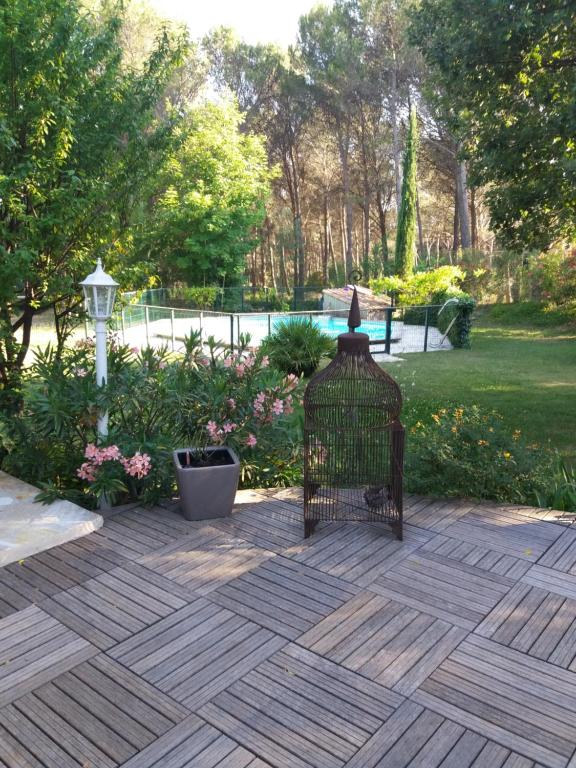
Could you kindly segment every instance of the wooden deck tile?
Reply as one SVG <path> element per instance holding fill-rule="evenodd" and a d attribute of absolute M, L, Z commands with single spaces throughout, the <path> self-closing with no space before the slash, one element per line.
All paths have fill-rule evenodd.
<path fill-rule="evenodd" d="M 454 722 L 411 701 L 407 701 L 391 717 L 353 757 L 345 768 L 537 768 L 534 762 Z"/>
<path fill-rule="evenodd" d="M 476 630 L 477 634 L 540 659 L 568 669 L 576 669 L 576 601 L 521 582 L 509 592 L 503 600 Z"/>
<path fill-rule="evenodd" d="M 483 546 L 479 546 L 467 541 L 461 541 L 439 533 L 429 541 L 424 543 L 422 547 L 422 552 L 432 552 L 439 556 L 474 566 L 483 570 L 513 579 L 520 579 L 531 567 L 530 562 Z"/>
<path fill-rule="evenodd" d="M 107 649 L 185 605 L 193 599 L 194 595 L 183 587 L 135 563 L 131 563 L 57 595 L 41 603 L 44 610 L 101 649 Z"/>
<path fill-rule="evenodd" d="M 553 568 L 548 568 L 538 564 L 530 569 L 522 579 L 523 582 L 534 585 L 546 590 L 568 597 L 572 599 L 576 599 L 576 574 L 563 572 Z"/>
<path fill-rule="evenodd" d="M 128 560 L 134 560 L 139 558 L 143 555 L 156 550 L 173 540 L 175 536 L 172 531 L 160 530 L 158 525 L 151 529 L 135 517 L 132 511 L 130 514 L 121 514 L 107 519 L 105 526 L 91 535 L 100 545 L 112 550 Z"/>
<path fill-rule="evenodd" d="M 470 635 L 431 675 L 412 696 L 414 701 L 524 756 L 551 768 L 565 768 L 573 752 L 576 742 L 576 674 L 476 635 Z"/>
<path fill-rule="evenodd" d="M 303 515 L 301 507 L 277 499 L 263 498 L 261 502 L 248 506 L 242 505 L 237 508 L 230 517 L 221 520 L 214 524 L 218 528 L 234 536 L 252 543 L 262 549 L 279 553 L 303 540 Z"/>
<path fill-rule="evenodd" d="M 444 531 L 449 526 L 474 508 L 474 504 L 455 499 L 454 500 L 442 499 L 437 500 L 418 497 L 408 497 L 404 512 L 404 519 L 406 523 L 436 532 Z"/>
<path fill-rule="evenodd" d="M 563 533 L 563 527 L 552 523 L 539 521 L 530 515 L 497 507 L 479 506 L 445 529 L 443 534 L 457 540 L 467 542 L 535 563 Z"/>
<path fill-rule="evenodd" d="M 265 562 L 250 572 L 220 587 L 209 595 L 211 600 L 289 639 L 294 639 L 307 630 L 359 591 L 355 585 L 286 558 L 279 556 Z"/>
<path fill-rule="evenodd" d="M 0 707 L 12 702 L 30 691 L 96 654 L 98 650 L 75 633 L 35 606 L 31 606 L 0 621 Z"/>
<path fill-rule="evenodd" d="M 235 683 L 199 711 L 203 718 L 273 766 L 280 768 L 328 768 L 344 765 L 403 700 L 397 695 L 299 647 L 291 645 Z"/>
<path fill-rule="evenodd" d="M 100 768 L 114 768 L 146 747 L 188 715 L 185 709 L 110 659 L 100 656 L 78 666 L 32 692 L 0 711 L 0 759 L 7 760 L 4 744 L 19 744 L 19 755 L 22 761 L 13 764 L 18 766 L 30 764 L 50 768 L 66 768 L 92 766 Z"/>
<path fill-rule="evenodd" d="M 350 600 L 298 639 L 298 643 L 321 655 L 404 695 L 410 695 L 431 672 L 435 669 L 466 635 L 467 631 L 434 617 L 375 594 L 364 592 Z"/>
<path fill-rule="evenodd" d="M 383 574 L 369 586 L 370 590 L 422 612 L 430 614 L 447 622 L 471 631 L 484 618 L 515 583 L 513 579 L 487 572 L 479 568 L 458 561 L 446 559 L 432 552 L 426 553 L 419 551 L 401 561 L 393 570 Z"/>
<path fill-rule="evenodd" d="M 284 552 L 284 556 L 290 556 L 293 560 L 354 583 L 361 587 L 369 585 L 380 574 L 392 568 L 405 557 L 430 539 L 434 535 L 427 531 L 410 526 L 405 526 L 403 542 L 398 541 L 394 535 L 377 525 L 348 523 L 344 525 L 337 526 L 319 538 L 313 537 L 300 544 Z"/>
<path fill-rule="evenodd" d="M 574 575 L 576 572 L 576 530 L 573 528 L 568 528 L 562 534 L 539 560 L 538 565 L 557 570 Z"/>
<path fill-rule="evenodd" d="M 266 764 L 228 737 L 196 716 L 192 715 L 162 736 L 133 758 L 124 764 L 121 768 L 158 768 L 165 765 L 171 768 L 261 768 L 267 768 Z"/>
<path fill-rule="evenodd" d="M 267 559 L 274 556 L 273 552 L 261 549 L 254 545 L 218 529 L 207 526 L 193 535 L 189 535 L 141 558 L 140 563 L 171 580 L 186 586 L 197 594 L 202 595 L 235 578 L 252 569 Z"/>
<path fill-rule="evenodd" d="M 112 649 L 109 654 L 143 678 L 170 695 L 191 710 L 195 710 L 285 645 L 286 640 L 231 612 L 201 598 Z"/>

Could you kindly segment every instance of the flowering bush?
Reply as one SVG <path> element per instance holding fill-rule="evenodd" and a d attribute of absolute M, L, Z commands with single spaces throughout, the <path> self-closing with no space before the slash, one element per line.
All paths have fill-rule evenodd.
<path fill-rule="evenodd" d="M 377 278 L 370 281 L 370 286 L 375 293 L 392 293 L 396 295 L 397 303 L 404 306 L 414 306 L 438 303 L 438 296 L 446 297 L 459 294 L 461 284 L 465 277 L 465 272 L 459 267 L 446 265 L 430 271 L 417 272 L 405 279 L 398 276 L 392 276 Z"/>
<path fill-rule="evenodd" d="M 86 506 L 95 506 L 103 493 L 116 503 L 134 500 L 152 503 L 173 493 L 172 449 L 186 446 L 229 445 L 237 451 L 242 463 L 242 485 L 279 485 L 299 482 L 301 433 L 299 378 L 284 376 L 269 366 L 266 357 L 248 352 L 245 343 L 236 353 L 220 353 L 213 338 L 205 352 L 196 336 L 188 340 L 185 356 L 174 356 L 165 349 L 131 349 L 110 338 L 108 360 L 109 372 L 107 388 L 96 388 L 93 341 L 84 341 L 59 355 L 51 347 L 38 354 L 27 375 L 23 391 L 24 409 L 0 431 L 6 453 L 2 468 L 42 488 L 42 499 L 68 498 Z M 97 445 L 97 415 L 107 409 L 109 416 L 109 439 L 105 445 Z"/>
<path fill-rule="evenodd" d="M 491 499 L 522 504 L 536 504 L 540 493 L 546 488 L 556 461 L 555 454 L 536 444 L 527 443 L 518 429 L 510 433 L 497 413 L 483 411 L 477 406 L 439 409 L 429 420 L 416 421 L 408 431 L 406 468 L 405 473 L 407 489 L 412 492 L 444 496 L 454 496 Z"/>

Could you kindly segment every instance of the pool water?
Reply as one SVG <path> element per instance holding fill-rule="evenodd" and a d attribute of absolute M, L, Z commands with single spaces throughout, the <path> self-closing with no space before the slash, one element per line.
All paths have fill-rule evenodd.
<path fill-rule="evenodd" d="M 335 338 L 340 334 L 348 332 L 347 318 L 324 315 L 276 315 L 270 317 L 270 327 L 273 331 L 277 325 L 293 319 L 310 318 L 315 325 L 328 335 Z M 241 333 L 249 333 L 254 336 L 268 335 L 268 317 L 263 315 L 247 316 L 241 316 L 240 329 Z M 372 321 L 364 320 L 357 331 L 368 335 L 373 340 L 386 338 L 386 321 Z"/>

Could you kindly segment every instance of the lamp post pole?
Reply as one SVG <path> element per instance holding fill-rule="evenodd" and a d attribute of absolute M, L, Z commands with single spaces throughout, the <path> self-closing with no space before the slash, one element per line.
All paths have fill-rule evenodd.
<path fill-rule="evenodd" d="M 104 272 L 100 257 L 94 272 L 81 282 L 85 297 L 87 313 L 95 322 L 96 350 L 96 379 L 98 387 L 104 387 L 107 382 L 107 371 L 106 324 L 112 314 L 115 296 L 118 285 L 111 276 Z M 97 424 L 98 442 L 103 442 L 108 434 L 108 412 L 99 413 Z"/>

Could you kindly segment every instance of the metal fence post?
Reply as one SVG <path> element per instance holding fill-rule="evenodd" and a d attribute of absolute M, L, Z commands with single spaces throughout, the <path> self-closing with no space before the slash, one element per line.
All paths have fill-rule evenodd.
<path fill-rule="evenodd" d="M 122 342 L 125 346 L 126 341 L 125 338 L 125 310 L 123 307 L 121 310 L 120 316 L 121 326 L 122 338 Z"/>
<path fill-rule="evenodd" d="M 230 313 L 230 349 L 232 353 L 234 350 L 234 315 Z"/>
<path fill-rule="evenodd" d="M 268 325 L 268 336 L 272 335 L 271 334 L 271 317 L 270 312 L 267 317 Z"/>
<path fill-rule="evenodd" d="M 385 309 L 386 313 L 386 323 L 385 346 L 385 353 L 390 354 L 391 345 L 392 329 L 392 316 L 394 311 L 393 307 L 389 307 Z"/>
<path fill-rule="evenodd" d="M 202 345 L 203 343 L 203 323 L 204 315 L 203 311 L 200 311 L 199 318 L 200 343 Z"/>
<path fill-rule="evenodd" d="M 145 326 L 146 342 L 147 346 L 150 346 L 149 335 L 149 308 L 147 304 L 144 309 L 145 309 Z"/>
<path fill-rule="evenodd" d="M 175 350 L 175 331 L 174 324 L 175 316 L 174 309 L 171 309 L 171 327 L 172 349 L 173 353 Z"/>
<path fill-rule="evenodd" d="M 430 308 L 426 307 L 425 314 L 425 322 L 424 345 L 424 352 L 428 352 L 428 346 L 429 324 L 429 309 Z"/>

